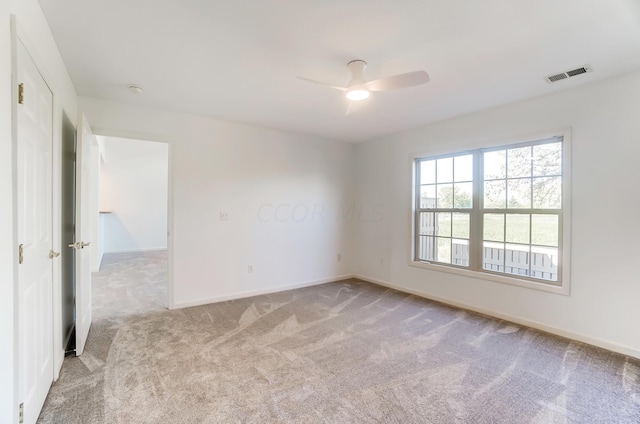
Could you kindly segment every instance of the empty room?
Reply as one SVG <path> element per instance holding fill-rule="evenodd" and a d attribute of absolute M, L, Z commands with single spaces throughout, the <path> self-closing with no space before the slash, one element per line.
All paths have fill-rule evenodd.
<path fill-rule="evenodd" d="M 640 423 L 640 302 L 638 195 L 640 144 L 640 6 L 637 0 L 337 1 L 282 2 L 35 0 L 8 0 L 0 3 L 0 334 L 0 423 L 541 423 Z"/>

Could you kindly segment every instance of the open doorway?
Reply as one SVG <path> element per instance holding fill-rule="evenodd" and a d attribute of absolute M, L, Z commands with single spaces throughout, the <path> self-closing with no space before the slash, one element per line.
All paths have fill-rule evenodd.
<path fill-rule="evenodd" d="M 93 252 L 93 309 L 94 319 L 105 319 L 118 318 L 168 307 L 167 284 L 168 175 L 169 163 L 168 143 L 102 136 L 97 136 L 100 156 L 98 188 L 99 194 L 98 203 L 99 217 L 94 228 L 95 238 L 99 242 Z"/>

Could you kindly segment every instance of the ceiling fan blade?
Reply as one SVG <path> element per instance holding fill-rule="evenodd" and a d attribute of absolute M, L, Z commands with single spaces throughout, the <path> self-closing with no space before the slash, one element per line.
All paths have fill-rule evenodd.
<path fill-rule="evenodd" d="M 347 107 L 345 112 L 345 116 L 349 116 L 350 114 L 354 112 L 357 107 L 357 102 L 352 101 L 348 101 Z"/>
<path fill-rule="evenodd" d="M 297 78 L 304 81 L 321 85 L 325 86 L 342 91 L 347 91 L 347 87 L 341 87 L 331 84 L 307 78 L 301 76 L 297 76 Z"/>
<path fill-rule="evenodd" d="M 365 84 L 370 91 L 385 91 L 420 85 L 429 82 L 430 78 L 426 71 L 421 70 L 379 79 L 377 80 L 371 81 Z"/>
<path fill-rule="evenodd" d="M 347 108 L 344 116 L 348 116 L 359 111 L 369 103 L 370 103 L 371 99 L 370 98 L 365 101 L 350 101 L 348 100 Z"/>

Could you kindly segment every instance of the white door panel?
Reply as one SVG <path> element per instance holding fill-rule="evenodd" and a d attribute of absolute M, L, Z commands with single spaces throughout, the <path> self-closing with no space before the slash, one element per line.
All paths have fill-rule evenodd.
<path fill-rule="evenodd" d="M 35 423 L 53 379 L 53 359 L 52 290 L 53 278 L 52 263 L 49 253 L 52 248 L 52 117 L 53 105 L 51 92 L 22 44 L 18 42 L 18 81 L 23 86 L 23 102 L 17 105 L 18 139 L 17 155 L 18 213 L 18 239 L 22 249 L 22 263 L 18 265 L 19 363 L 19 400 L 24 403 L 24 423 Z"/>
<path fill-rule="evenodd" d="M 75 222 L 76 282 L 76 355 L 82 355 L 91 325 L 91 249 L 86 247 L 91 241 L 92 234 L 91 221 L 91 174 L 92 169 L 91 158 L 91 143 L 97 143 L 85 116 L 81 114 L 78 120 L 76 158 L 76 218 Z"/>

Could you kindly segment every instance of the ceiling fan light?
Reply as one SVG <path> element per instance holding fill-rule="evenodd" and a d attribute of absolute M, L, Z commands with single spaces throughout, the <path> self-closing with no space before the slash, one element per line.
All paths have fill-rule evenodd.
<path fill-rule="evenodd" d="M 352 101 L 358 101 L 363 100 L 369 97 L 370 93 L 369 90 L 360 88 L 355 88 L 357 89 L 351 89 L 347 91 L 346 95 L 347 99 L 351 100 Z"/>

